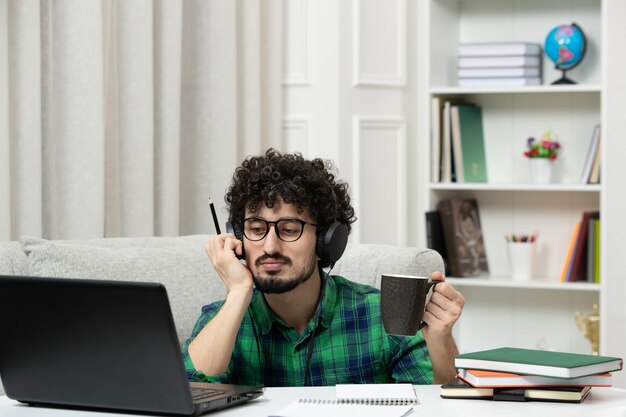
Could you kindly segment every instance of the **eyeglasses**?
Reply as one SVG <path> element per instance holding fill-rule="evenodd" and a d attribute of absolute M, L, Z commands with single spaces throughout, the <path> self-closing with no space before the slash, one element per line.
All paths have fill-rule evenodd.
<path fill-rule="evenodd" d="M 271 225 L 274 225 L 274 229 L 279 239 L 285 242 L 292 242 L 296 241 L 302 236 L 304 228 L 306 224 L 316 227 L 318 225 L 295 218 L 282 218 L 276 221 L 269 221 L 259 218 L 251 217 L 244 220 L 243 234 L 249 241 L 259 241 L 263 239 L 267 236 Z"/>

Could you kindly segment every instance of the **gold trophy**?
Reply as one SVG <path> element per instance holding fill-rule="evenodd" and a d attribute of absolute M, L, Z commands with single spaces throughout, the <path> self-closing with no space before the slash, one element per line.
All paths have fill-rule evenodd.
<path fill-rule="evenodd" d="M 576 311 L 576 320 L 578 327 L 587 339 L 591 342 L 593 355 L 599 355 L 599 323 L 600 319 L 599 314 L 599 307 L 597 303 L 594 303 L 592 313 L 589 315 L 585 316 Z"/>

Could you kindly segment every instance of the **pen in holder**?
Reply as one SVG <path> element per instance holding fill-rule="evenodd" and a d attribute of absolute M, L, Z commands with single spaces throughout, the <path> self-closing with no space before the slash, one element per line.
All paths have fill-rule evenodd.
<path fill-rule="evenodd" d="M 515 281 L 530 281 L 533 275 L 534 262 L 536 247 L 536 234 L 531 235 L 515 235 L 507 236 L 507 250 L 509 262 L 511 279 Z"/>

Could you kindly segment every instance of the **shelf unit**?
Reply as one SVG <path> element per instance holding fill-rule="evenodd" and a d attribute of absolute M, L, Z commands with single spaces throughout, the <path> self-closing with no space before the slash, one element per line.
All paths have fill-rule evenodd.
<path fill-rule="evenodd" d="M 599 292 L 601 287 L 599 284 L 591 283 L 575 282 L 564 285 L 562 283 L 538 279 L 536 278 L 531 281 L 512 281 L 509 276 L 486 276 L 484 277 L 460 278 L 448 277 L 447 281 L 456 287 L 463 288 L 479 287 L 536 290 L 576 291 L 591 292 Z"/>
<path fill-rule="evenodd" d="M 487 278 L 449 278 L 466 298 L 466 309 L 455 331 L 460 350 L 467 351 L 507 345 L 588 353 L 591 345 L 578 329 L 575 320 L 575 312 L 590 313 L 594 303 L 600 303 L 604 296 L 606 275 L 602 273 L 601 284 L 579 283 L 561 283 L 559 279 L 574 225 L 586 210 L 600 210 L 603 228 L 606 185 L 581 184 L 579 180 L 594 125 L 603 123 L 602 152 L 606 152 L 603 107 L 603 96 L 606 92 L 603 76 L 603 14 L 605 2 L 597 0 L 482 0 L 429 0 L 420 3 L 418 14 L 420 28 L 418 54 L 417 94 L 418 100 L 418 159 L 422 164 L 420 190 L 417 194 L 420 215 L 436 207 L 438 201 L 450 197 L 477 198 L 490 271 Z M 560 76 L 546 56 L 543 62 L 543 86 L 500 88 L 460 88 L 456 83 L 457 42 L 514 41 L 543 42 L 550 29 L 558 24 L 576 22 L 584 30 L 588 43 L 587 55 L 578 67 L 567 74 L 580 84 L 568 86 L 548 85 Z M 484 184 L 433 183 L 430 179 L 430 102 L 435 97 L 459 99 L 482 106 L 488 181 Z M 540 136 L 549 129 L 558 134 L 563 149 L 554 165 L 554 183 L 546 185 L 531 184 L 528 162 L 522 155 L 528 136 Z M 533 282 L 515 282 L 510 279 L 504 235 L 512 233 L 528 233 L 539 232 Z"/>

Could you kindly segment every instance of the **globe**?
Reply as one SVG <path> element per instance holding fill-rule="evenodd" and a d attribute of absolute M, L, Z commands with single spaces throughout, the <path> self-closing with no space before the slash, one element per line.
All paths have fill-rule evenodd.
<path fill-rule="evenodd" d="M 566 77 L 566 71 L 571 69 L 578 65 L 584 57 L 586 48 L 586 38 L 581 28 L 576 23 L 566 24 L 555 26 L 548 34 L 545 41 L 544 50 L 546 54 L 555 64 L 555 68 L 562 71 L 562 77 L 551 84 L 575 84 L 575 82 Z"/>

